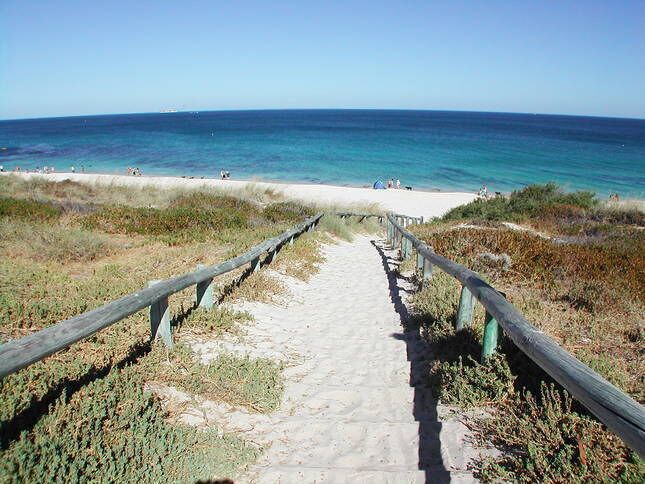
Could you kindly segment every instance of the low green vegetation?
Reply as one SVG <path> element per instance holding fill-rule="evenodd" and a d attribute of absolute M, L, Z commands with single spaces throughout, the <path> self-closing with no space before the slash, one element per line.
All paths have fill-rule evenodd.
<path fill-rule="evenodd" d="M 366 218 L 361 221 L 361 217 L 350 217 L 342 218 L 336 215 L 332 212 L 328 212 L 322 219 L 320 223 L 320 230 L 340 239 L 351 242 L 355 234 L 365 233 L 366 234 L 375 233 L 380 229 L 379 225 L 374 218 Z"/>
<path fill-rule="evenodd" d="M 645 254 L 644 218 L 641 212 L 602 205 L 590 192 L 565 193 L 553 184 L 528 187 L 509 196 L 474 202 L 450 211 L 445 217 L 410 229 L 438 253 L 478 271 L 509 299 L 532 322 L 596 371 L 641 402 L 645 401 L 642 356 L 645 346 L 642 317 L 645 307 Z M 436 269 L 431 283 L 413 297 L 419 323 L 437 355 L 428 375 L 442 401 L 464 407 L 487 406 L 492 417 L 477 421 L 482 441 L 491 442 L 504 451 L 502 457 L 478 463 L 478 475 L 486 482 L 502 480 L 526 482 L 584 482 L 602 480 L 617 482 L 642 482 L 642 463 L 625 445 L 559 388 L 508 339 L 502 336 L 498 355 L 481 364 L 480 359 L 484 312 L 479 304 L 471 327 L 458 332 L 454 328 L 459 291 L 458 282 Z M 504 222 L 522 223 L 519 228 Z"/>
<path fill-rule="evenodd" d="M 282 390 L 281 366 L 269 360 L 222 355 L 204 366 L 182 341 L 187 336 L 216 338 L 228 333 L 237 334 L 252 317 L 221 305 L 208 312 L 194 308 L 194 287 L 170 297 L 177 347 L 173 351 L 148 343 L 149 327 L 145 310 L 0 381 L 0 482 L 40 482 L 64 477 L 73 481 L 154 482 L 186 482 L 235 476 L 256 457 L 258 450 L 237 437 L 217 430 L 199 431 L 170 422 L 157 397 L 143 391 L 145 381 L 165 382 L 191 393 L 266 413 L 278 407 Z M 88 186 L 72 182 L 27 182 L 3 176 L 0 191 L 0 341 L 21 337 L 146 286 L 148 281 L 181 274 L 201 263 L 215 264 L 240 253 L 267 238 L 275 236 L 313 213 L 313 209 L 275 200 L 275 195 L 248 190 L 242 199 L 206 190 L 192 192 Z M 285 254 L 285 261 L 316 250 L 318 245 L 308 242 L 305 250 L 296 244 Z M 240 286 L 252 297 L 260 297 L 265 288 L 245 282 Z M 311 270 L 313 256 L 300 267 L 305 272 Z"/>
<path fill-rule="evenodd" d="M 265 358 L 254 358 L 225 353 L 203 365 L 187 345 L 178 344 L 170 351 L 161 348 L 140 363 L 144 367 L 150 380 L 159 381 L 193 394 L 197 394 L 213 400 L 221 400 L 234 405 L 243 406 L 253 411 L 267 413 L 278 408 L 283 389 L 281 372 L 282 368 L 280 364 Z"/>
<path fill-rule="evenodd" d="M 0 462 L 0 479 L 4 482 L 54 482 L 62 480 L 70 482 L 98 481 L 105 482 L 192 482 L 233 476 L 256 458 L 257 450 L 236 436 L 219 434 L 217 430 L 199 431 L 191 427 L 168 424 L 157 398 L 143 390 L 144 376 L 132 366 L 121 369 L 113 369 L 105 377 L 93 380 L 71 396 L 63 392 L 30 430 L 22 433 L 2 451 Z"/>

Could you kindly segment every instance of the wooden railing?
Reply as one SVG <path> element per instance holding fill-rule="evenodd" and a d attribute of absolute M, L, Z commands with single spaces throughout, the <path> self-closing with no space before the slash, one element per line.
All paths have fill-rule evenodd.
<path fill-rule="evenodd" d="M 645 410 L 642 405 L 614 386 L 565 350 L 540 330 L 527 321 L 517 309 L 505 299 L 504 295 L 493 288 L 476 273 L 435 253 L 432 248 L 405 229 L 402 216 L 389 214 L 387 218 L 387 240 L 392 248 L 399 248 L 402 258 L 412 257 L 414 248 L 417 254 L 417 267 L 423 271 L 423 279 L 432 277 L 432 266 L 435 265 L 458 280 L 462 285 L 456 325 L 458 329 L 468 326 L 472 320 L 474 300 L 480 301 L 486 311 L 482 356 L 485 360 L 495 352 L 500 327 L 516 346 L 570 393 L 610 429 L 641 456 L 645 458 Z"/>
<path fill-rule="evenodd" d="M 172 346 L 172 338 L 168 305 L 168 297 L 192 285 L 196 285 L 196 304 L 209 309 L 212 305 L 212 279 L 249 263 L 254 270 L 259 270 L 262 256 L 268 253 L 268 260 L 272 261 L 276 254 L 284 244 L 292 244 L 293 240 L 304 232 L 313 229 L 323 215 L 318 214 L 278 236 L 265 241 L 239 256 L 222 263 L 210 266 L 201 266 L 195 271 L 162 281 L 152 281 L 148 287 L 108 303 L 100 307 L 55 324 L 42 330 L 19 339 L 7 342 L 0 346 L 0 379 L 11 374 L 107 327 L 146 307 L 150 307 L 151 339 L 161 338 L 166 345 Z"/>

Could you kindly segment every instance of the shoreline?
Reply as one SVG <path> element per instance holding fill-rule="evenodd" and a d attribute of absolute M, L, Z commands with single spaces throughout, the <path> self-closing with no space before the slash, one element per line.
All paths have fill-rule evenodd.
<path fill-rule="evenodd" d="M 452 192 L 394 189 L 377 190 L 372 188 L 315 184 L 237 180 L 224 180 L 213 178 L 188 178 L 173 176 L 161 176 L 149 175 L 143 176 L 78 173 L 52 173 L 48 174 L 21 172 L 3 172 L 2 175 L 17 175 L 24 179 L 39 178 L 52 181 L 70 180 L 83 183 L 142 187 L 147 186 L 155 186 L 161 188 L 181 188 L 196 189 L 202 187 L 236 191 L 251 186 L 263 189 L 272 189 L 282 194 L 285 198 L 320 204 L 349 206 L 354 205 L 377 205 L 384 210 L 417 217 L 422 216 L 426 218 L 441 216 L 449 210 L 463 204 L 468 203 L 476 198 L 476 194 L 464 192 Z"/>

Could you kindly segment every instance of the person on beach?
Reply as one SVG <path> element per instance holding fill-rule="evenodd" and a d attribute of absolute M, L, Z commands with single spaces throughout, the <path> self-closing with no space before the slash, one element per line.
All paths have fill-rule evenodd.
<path fill-rule="evenodd" d="M 75 167 L 73 166 L 71 166 L 71 172 L 74 173 L 75 173 Z"/>
<path fill-rule="evenodd" d="M 389 179 L 387 183 L 387 187 L 388 189 L 392 189 L 393 187 L 393 180 L 391 179 Z"/>
<path fill-rule="evenodd" d="M 4 172 L 4 166 L 2 165 L 0 165 L 0 172 Z"/>
<path fill-rule="evenodd" d="M 401 185 L 400 181 L 398 178 L 396 181 L 396 189 L 400 189 Z"/>

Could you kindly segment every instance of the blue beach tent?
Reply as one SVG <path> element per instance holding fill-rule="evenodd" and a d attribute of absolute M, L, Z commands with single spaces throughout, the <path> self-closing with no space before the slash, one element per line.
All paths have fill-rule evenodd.
<path fill-rule="evenodd" d="M 386 189 L 386 188 L 382 181 L 378 180 L 373 184 L 373 188 L 376 189 Z"/>

